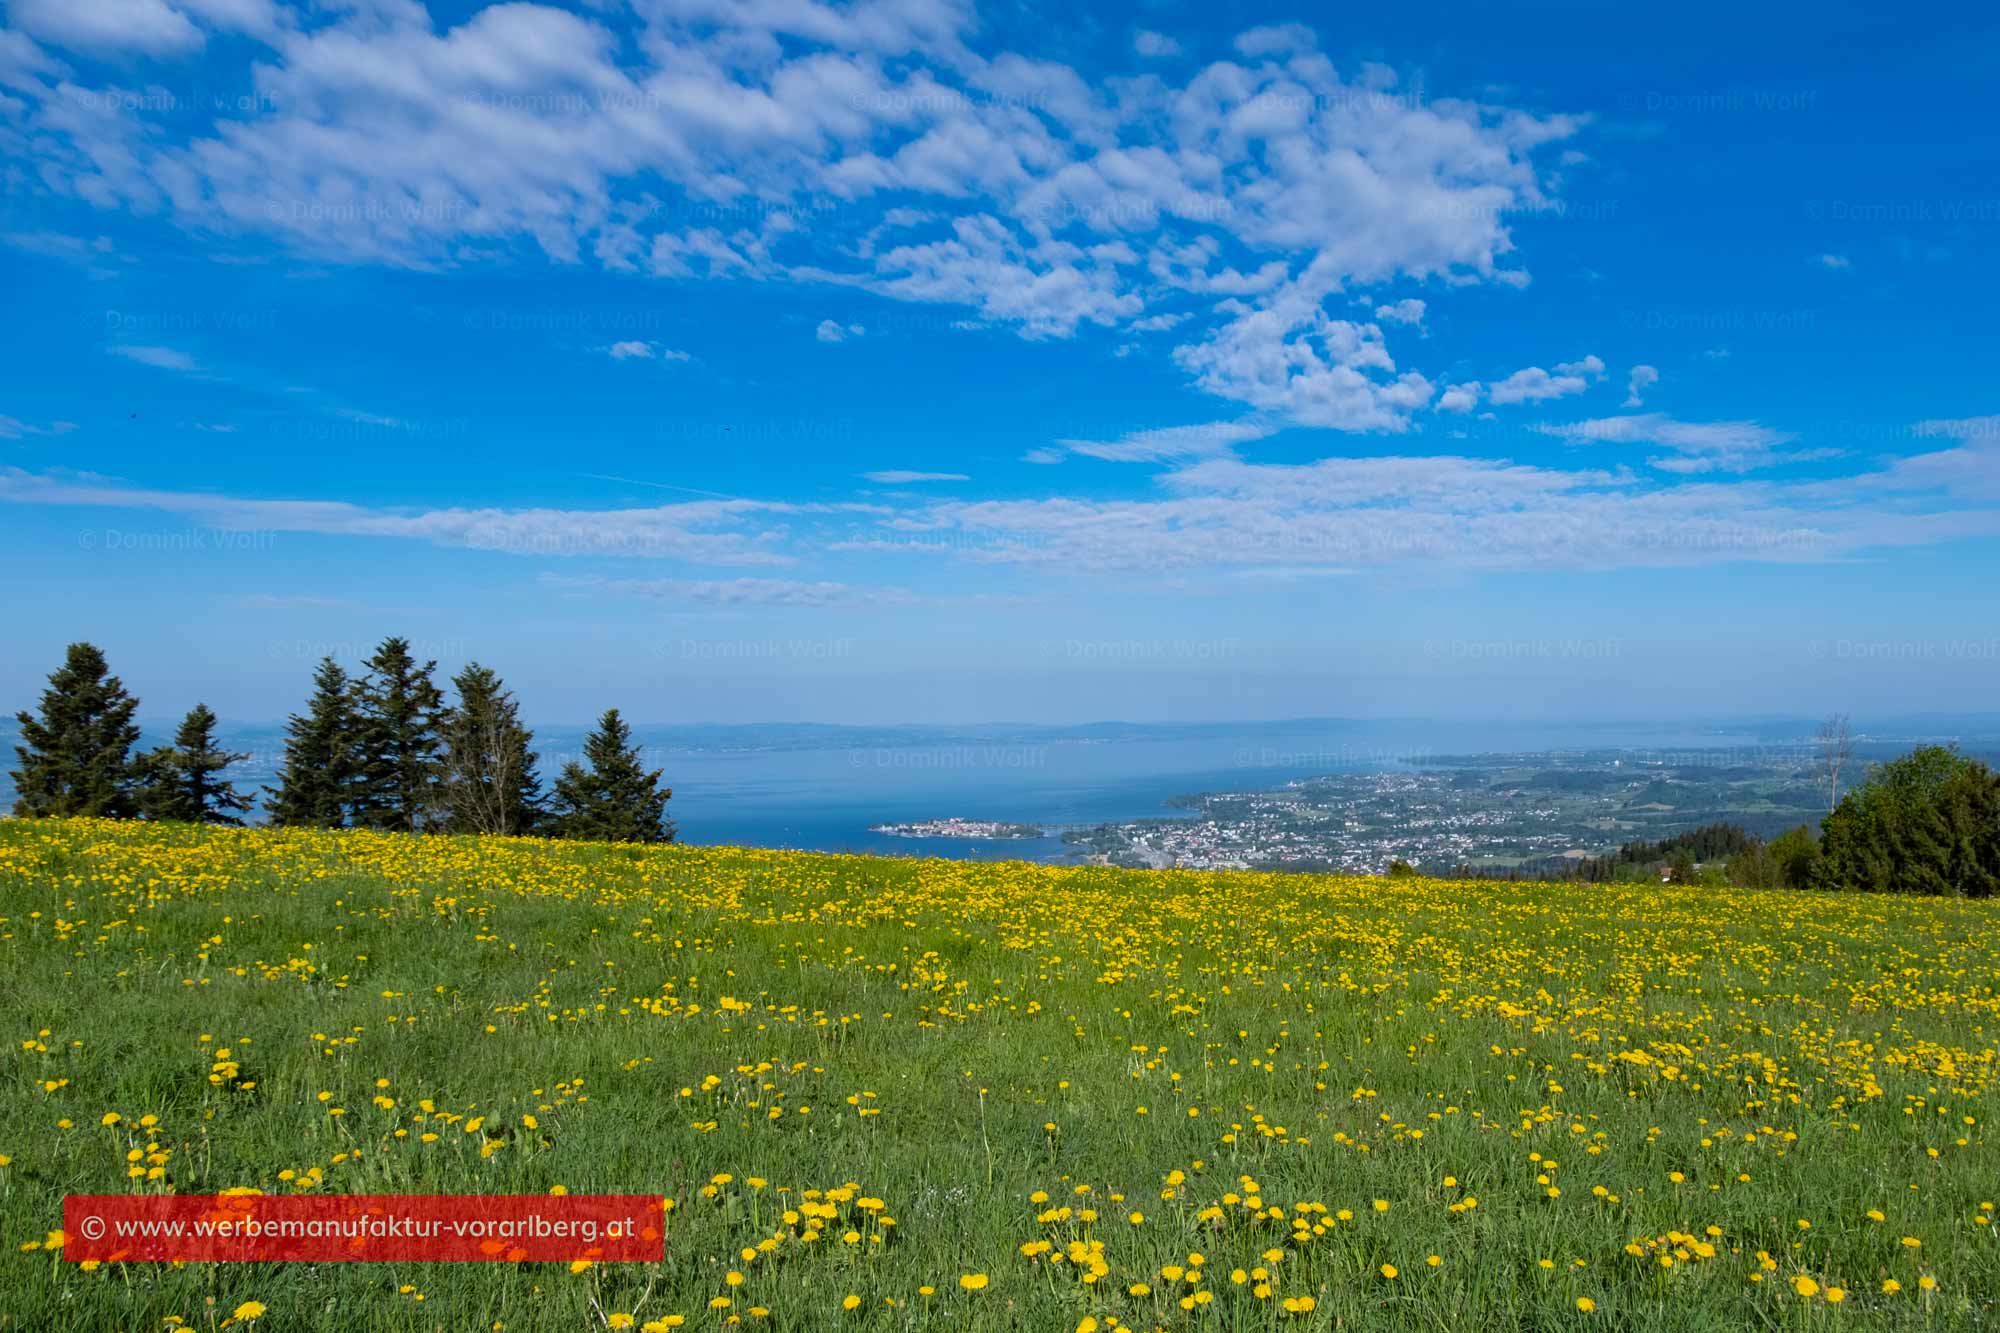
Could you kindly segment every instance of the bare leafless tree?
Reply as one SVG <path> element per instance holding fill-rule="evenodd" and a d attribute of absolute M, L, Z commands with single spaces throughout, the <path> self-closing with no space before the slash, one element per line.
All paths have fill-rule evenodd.
<path fill-rule="evenodd" d="M 1838 806 L 1840 778 L 1853 755 L 1853 741 L 1849 716 L 1844 713 L 1837 713 L 1827 718 L 1820 726 L 1816 735 L 1816 744 L 1818 752 L 1817 774 L 1828 790 L 1828 808 L 1830 812 Z"/>
<path fill-rule="evenodd" d="M 484 834 L 511 835 L 523 831 L 512 826 L 513 810 L 510 797 L 515 790 L 516 756 L 496 718 L 488 718 L 470 727 L 462 722 L 448 730 L 442 789 L 450 823 L 457 830 Z"/>

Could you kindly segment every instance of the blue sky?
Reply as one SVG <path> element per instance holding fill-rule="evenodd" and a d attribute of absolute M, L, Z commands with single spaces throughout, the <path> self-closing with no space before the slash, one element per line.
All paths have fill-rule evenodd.
<path fill-rule="evenodd" d="M 358 3 L 295 10 L 256 0 L 6 0 L 0 39 L 0 291 L 0 552 L 10 577 L 0 688 L 24 703 L 70 638 L 99 640 L 154 713 L 205 700 L 255 720 L 295 707 L 315 658 L 404 632 L 452 670 L 474 656 L 501 669 L 537 719 L 570 722 L 613 702 L 647 720 L 973 721 L 1357 716 L 1638 717 L 1989 710 L 2000 647 L 2000 389 L 1992 374 L 2000 264 L 2000 139 L 1985 129 L 2000 55 L 1991 13 L 1696 5 L 1661 16 L 1576 5 L 1330 13 L 1307 6 L 983 7 L 924 0 L 673 0 L 580 6 Z"/>

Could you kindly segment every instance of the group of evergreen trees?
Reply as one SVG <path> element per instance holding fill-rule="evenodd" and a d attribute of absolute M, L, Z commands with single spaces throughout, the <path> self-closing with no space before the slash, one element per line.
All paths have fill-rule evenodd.
<path fill-rule="evenodd" d="M 633 842 L 671 842 L 675 829 L 664 813 L 672 792 L 658 784 L 662 773 L 646 769 L 618 710 L 608 710 L 584 743 L 584 762 L 565 763 L 547 799 L 542 793 L 531 732 L 522 724 L 514 697 L 493 670 L 473 662 L 450 681 L 457 700 L 449 704 L 435 681 L 436 662 L 416 660 L 406 639 L 391 637 L 351 676 L 329 656 L 318 665 L 308 709 L 287 723 L 284 759 L 265 810 L 273 825 L 547 836 Z M 214 742 L 215 713 L 199 704 L 182 721 L 173 744 L 133 755 L 140 732 L 132 717 L 137 705 L 95 645 L 71 644 L 64 665 L 51 676 L 37 715 L 22 712 L 14 813 L 23 817 L 89 816 L 238 824 L 251 803 L 221 774 L 247 756 L 225 752 Z"/>
<path fill-rule="evenodd" d="M 132 755 L 141 731 L 132 718 L 138 704 L 93 644 L 71 644 L 64 665 L 52 674 L 37 715 L 17 713 L 24 743 L 15 748 L 21 767 L 11 773 L 16 788 L 15 815 L 27 817 L 93 816 L 242 824 L 238 814 L 249 805 L 219 773 L 245 756 L 224 752 L 214 741 L 215 713 L 198 703 L 181 721 L 173 744 Z"/>

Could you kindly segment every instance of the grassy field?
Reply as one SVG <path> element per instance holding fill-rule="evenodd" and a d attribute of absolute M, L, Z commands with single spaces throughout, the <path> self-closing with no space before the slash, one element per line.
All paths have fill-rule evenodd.
<path fill-rule="evenodd" d="M 0 1017 L 10 1052 L 0 1084 L 0 1328 L 218 1328 L 378 1330 L 657 1328 L 1001 1329 L 1993 1327 L 2000 1288 L 2000 1162 L 1986 1129 L 2000 1020 L 2000 910 L 1956 901 L 979 865 L 744 851 L 10 821 L 0 823 Z M 666 1263 L 570 1269 L 559 1265 L 95 1266 L 61 1260 L 61 1197 L 70 1192 L 214 1192 L 234 1186 L 277 1192 L 659 1193 L 672 1200 Z"/>

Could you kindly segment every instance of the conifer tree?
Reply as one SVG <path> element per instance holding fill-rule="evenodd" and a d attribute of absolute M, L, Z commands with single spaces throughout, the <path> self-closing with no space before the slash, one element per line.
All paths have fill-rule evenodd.
<path fill-rule="evenodd" d="M 444 699 L 434 681 L 435 661 L 417 662 L 405 638 L 386 638 L 365 664 L 367 672 L 356 687 L 356 712 L 359 720 L 360 771 L 354 821 L 357 825 L 412 833 L 434 825 L 438 812 L 438 730 Z"/>
<path fill-rule="evenodd" d="M 236 792 L 232 783 L 218 775 L 230 765 L 250 757 L 246 754 L 225 752 L 215 742 L 216 715 L 204 704 L 198 704 L 182 719 L 173 745 L 156 748 L 141 756 L 139 806 L 146 819 L 241 825 L 239 813 L 249 808 L 249 800 Z"/>
<path fill-rule="evenodd" d="M 314 674 L 314 692 L 305 715 L 293 715 L 288 722 L 283 765 L 268 807 L 271 823 L 284 826 L 341 827 L 348 822 L 359 765 L 359 741 L 352 681 L 330 655 L 321 661 Z"/>
<path fill-rule="evenodd" d="M 89 642 L 69 644 L 64 665 L 50 676 L 37 716 L 21 711 L 17 716 L 24 744 L 14 747 L 21 767 L 11 772 L 17 795 L 13 813 L 25 817 L 131 817 L 135 812 L 132 748 L 140 733 L 131 718 L 138 702 L 109 671 L 103 653 Z"/>
<path fill-rule="evenodd" d="M 583 749 L 588 768 L 573 761 L 566 764 L 554 785 L 554 831 L 561 837 L 618 842 L 672 842 L 676 830 L 664 814 L 672 791 L 659 786 L 660 770 L 646 771 L 626 725 L 615 708 L 604 712 L 596 729 L 586 737 Z"/>
<path fill-rule="evenodd" d="M 445 714 L 440 730 L 440 794 L 444 825 L 450 832 L 520 836 L 531 832 L 544 811 L 531 732 L 521 724 L 516 699 L 493 670 L 473 662 L 452 679 L 458 702 Z"/>

